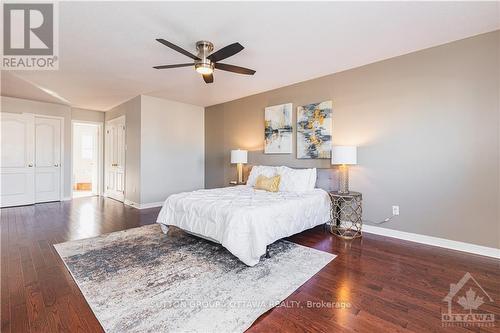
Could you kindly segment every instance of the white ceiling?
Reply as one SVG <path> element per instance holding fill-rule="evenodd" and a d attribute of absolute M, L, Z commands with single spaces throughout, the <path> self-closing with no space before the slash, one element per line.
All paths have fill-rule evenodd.
<path fill-rule="evenodd" d="M 2 75 L 2 95 L 64 103 L 83 108 L 106 110 L 139 94 L 145 94 L 203 106 L 212 105 L 426 48 L 490 31 L 500 29 L 499 2 L 324 2 L 308 3 L 304 2 L 202 3 L 131 2 L 124 3 L 73 2 L 60 2 L 60 67 L 58 71 L 15 71 Z M 198 40 L 211 40 L 217 49 L 238 40 L 246 49 L 223 62 L 255 69 L 257 73 L 253 76 L 238 75 L 215 70 L 215 83 L 207 85 L 191 67 L 160 70 L 151 69 L 155 65 L 190 62 L 190 59 L 156 42 L 154 38 L 164 38 L 194 53 L 194 43 Z"/>

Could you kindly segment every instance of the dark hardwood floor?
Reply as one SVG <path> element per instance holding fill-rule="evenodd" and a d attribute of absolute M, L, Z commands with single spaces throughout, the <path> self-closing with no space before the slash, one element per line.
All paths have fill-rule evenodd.
<path fill-rule="evenodd" d="M 290 238 L 294 242 L 336 254 L 339 256 L 291 295 L 282 306 L 276 307 L 259 318 L 248 331 L 255 332 L 378 332 L 412 331 L 417 332 L 447 331 L 452 332 L 499 332 L 500 304 L 500 264 L 498 260 L 364 233 L 364 238 L 348 242 L 339 240 L 318 227 Z M 103 332 L 101 327 L 52 245 L 58 243 L 154 223 L 159 209 L 137 210 L 110 199 L 94 198 L 78 198 L 72 201 L 1 209 L 1 332 Z M 496 315 L 495 327 L 442 327 L 441 313 L 446 311 L 447 306 L 443 299 L 447 294 L 451 283 L 457 283 L 466 272 L 470 272 L 495 302 L 481 305 L 481 310 Z"/>

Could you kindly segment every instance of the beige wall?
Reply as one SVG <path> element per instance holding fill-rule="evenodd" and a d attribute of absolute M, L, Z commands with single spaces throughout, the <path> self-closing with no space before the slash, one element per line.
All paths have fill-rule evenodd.
<path fill-rule="evenodd" d="M 63 198 L 67 199 L 71 198 L 71 110 L 69 106 L 35 101 L 23 99 L 1 96 L 1 112 L 18 113 L 31 113 L 40 115 L 44 115 L 61 117 L 64 119 L 63 146 L 64 144 L 63 153 L 62 166 L 64 170 L 64 189 Z"/>
<path fill-rule="evenodd" d="M 104 122 L 105 118 L 105 112 L 78 108 L 72 108 L 71 110 L 72 120 L 82 121 L 99 122 Z"/>
<path fill-rule="evenodd" d="M 126 136 L 125 179 L 125 199 L 126 199 L 136 203 L 141 203 L 140 193 L 141 189 L 141 160 L 140 162 L 141 150 L 140 138 L 141 132 L 141 96 L 136 97 L 113 108 L 105 113 L 105 119 L 106 121 L 125 115 L 126 127 Z"/>
<path fill-rule="evenodd" d="M 142 105 L 141 110 L 141 203 L 148 203 L 163 202 L 170 194 L 199 189 L 204 187 L 204 108 L 196 106 L 148 96 L 141 96 Z"/>
<path fill-rule="evenodd" d="M 204 139 L 203 130 L 204 108 L 153 97 L 140 95 L 110 110 L 105 113 L 106 121 L 124 115 L 126 116 L 126 160 L 125 199 L 138 204 L 150 204 L 164 201 L 169 194 L 198 189 L 204 187 Z"/>
<path fill-rule="evenodd" d="M 391 205 L 400 205 L 401 215 L 381 227 L 500 248 L 499 197 L 499 35 L 497 31 L 305 82 L 206 108 L 205 115 L 205 157 L 205 184 L 207 188 L 226 185 L 234 177 L 235 169 L 229 162 L 229 151 L 237 147 L 250 150 L 249 164 L 287 165 L 294 167 L 330 167 L 329 160 L 296 160 L 295 153 L 288 155 L 263 155 L 264 107 L 292 101 L 295 121 L 297 105 L 333 100 L 334 122 L 333 141 L 337 144 L 359 145 L 358 166 L 351 169 L 351 189 L 361 191 L 364 197 L 364 219 L 378 222 L 391 214 Z"/>

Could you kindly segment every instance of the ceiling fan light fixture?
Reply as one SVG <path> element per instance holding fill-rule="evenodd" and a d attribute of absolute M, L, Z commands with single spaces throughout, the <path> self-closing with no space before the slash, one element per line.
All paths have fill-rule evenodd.
<path fill-rule="evenodd" d="M 200 74 L 205 75 L 212 74 L 214 70 L 212 64 L 200 63 L 195 65 L 195 70 Z"/>
<path fill-rule="evenodd" d="M 215 69 L 239 74 L 250 75 L 255 74 L 255 70 L 219 62 L 238 53 L 245 48 L 240 43 L 236 42 L 226 46 L 212 53 L 214 48 L 212 43 L 208 41 L 200 41 L 196 42 L 197 56 L 172 43 L 161 38 L 158 38 L 157 41 L 162 44 L 194 60 L 194 63 L 185 63 L 179 64 L 154 66 L 155 69 L 164 69 L 186 67 L 194 65 L 196 72 L 202 75 L 203 80 L 208 84 L 213 83 L 214 81 L 213 73 Z"/>

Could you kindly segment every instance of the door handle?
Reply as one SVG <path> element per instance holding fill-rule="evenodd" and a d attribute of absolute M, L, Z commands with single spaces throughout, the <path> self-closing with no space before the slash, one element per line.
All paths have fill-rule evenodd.
<path fill-rule="evenodd" d="M 59 167 L 59 164 L 56 163 L 55 165 L 54 163 L 54 167 Z"/>
<path fill-rule="evenodd" d="M 31 162 L 29 165 L 28 163 L 28 167 L 31 167 L 29 168 L 33 167 L 33 165 Z"/>

